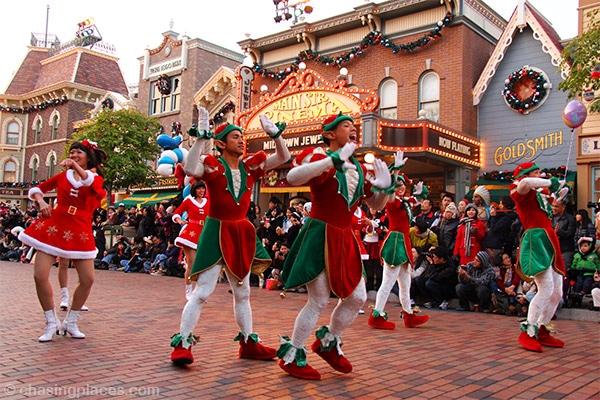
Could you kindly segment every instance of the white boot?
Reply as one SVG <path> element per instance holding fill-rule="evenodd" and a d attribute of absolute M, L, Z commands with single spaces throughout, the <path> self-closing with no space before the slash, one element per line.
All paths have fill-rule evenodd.
<path fill-rule="evenodd" d="M 62 299 L 60 303 L 60 309 L 63 311 L 67 311 L 69 307 L 69 294 L 67 286 L 60 289 L 62 290 L 61 291 Z"/>
<path fill-rule="evenodd" d="M 185 294 L 186 300 L 189 300 L 191 297 L 193 290 L 193 285 L 191 284 L 186 284 Z"/>
<path fill-rule="evenodd" d="M 68 331 L 72 338 L 77 339 L 84 339 L 85 335 L 81 332 L 80 332 L 78 327 L 77 322 L 79 315 L 79 311 L 69 310 L 66 318 L 63 322 L 62 327 L 63 333 L 65 336 Z"/>
<path fill-rule="evenodd" d="M 56 312 L 53 308 L 52 310 L 44 311 L 44 313 L 46 320 L 46 329 L 45 334 L 39 337 L 39 342 L 47 342 L 52 340 L 55 334 L 60 334 L 60 323 Z"/>

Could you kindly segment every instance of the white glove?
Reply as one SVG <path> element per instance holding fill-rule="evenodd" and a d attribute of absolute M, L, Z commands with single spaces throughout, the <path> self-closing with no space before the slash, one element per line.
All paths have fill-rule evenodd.
<path fill-rule="evenodd" d="M 276 134 L 279 130 L 279 128 L 264 114 L 260 114 L 259 117 L 261 125 L 264 131 L 270 136 Z"/>
<path fill-rule="evenodd" d="M 343 167 L 346 169 L 356 169 L 356 166 L 352 163 L 348 162 L 348 158 L 352 155 L 357 145 L 353 142 L 348 142 L 340 149 L 338 153 L 340 158 L 344 163 Z"/>
<path fill-rule="evenodd" d="M 402 150 L 398 151 L 394 154 L 394 166 L 397 167 L 402 167 L 407 162 L 408 158 L 404 158 L 404 154 Z"/>
<path fill-rule="evenodd" d="M 423 189 L 423 181 L 419 181 L 416 185 L 415 183 L 412 193 L 413 196 L 419 195 L 422 193 Z"/>
<path fill-rule="evenodd" d="M 209 114 L 207 109 L 203 107 L 199 107 L 198 127 L 198 131 L 199 131 L 201 135 L 203 132 L 209 132 L 210 128 L 209 121 Z"/>
<path fill-rule="evenodd" d="M 391 185 L 391 177 L 388 170 L 387 165 L 383 161 L 379 159 L 375 159 L 373 164 L 375 179 L 371 181 L 371 184 L 376 187 L 382 189 L 388 189 Z"/>

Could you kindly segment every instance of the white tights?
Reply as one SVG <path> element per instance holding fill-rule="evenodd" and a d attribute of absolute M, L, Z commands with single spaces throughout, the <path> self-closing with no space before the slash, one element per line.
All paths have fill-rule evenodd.
<path fill-rule="evenodd" d="M 393 267 L 384 261 L 383 272 L 383 279 L 377 294 L 375 306 L 375 310 L 382 312 L 383 311 L 392 288 L 397 280 L 399 287 L 399 298 L 404 312 L 411 314 L 413 313 L 410 303 L 410 293 L 411 277 L 408 263 Z"/>
<path fill-rule="evenodd" d="M 319 318 L 326 308 L 330 298 L 330 286 L 325 272 L 322 272 L 315 280 L 307 284 L 308 301 L 298 315 L 295 322 L 291 343 L 296 348 L 302 349 L 306 341 L 317 323 Z M 359 284 L 351 295 L 342 301 L 339 301 L 331 314 L 329 326 L 329 332 L 336 337 L 341 336 L 344 330 L 354 321 L 365 302 L 367 297 L 365 282 L 362 278 Z"/>
<path fill-rule="evenodd" d="M 527 318 L 527 322 L 529 326 L 538 326 L 548 324 L 551 320 L 555 312 L 562 297 L 562 293 L 563 277 L 550 267 L 546 270 L 534 276 L 534 280 L 537 286 L 537 293 L 533 298 L 529 306 Z"/>
<path fill-rule="evenodd" d="M 187 338 L 193 331 L 199 320 L 202 308 L 214 290 L 218 281 L 222 267 L 222 265 L 216 265 L 202 272 L 198 276 L 196 287 L 184 308 L 182 314 L 180 328 L 180 332 L 183 338 Z M 225 271 L 233 293 L 234 301 L 234 316 L 241 332 L 247 337 L 248 334 L 253 333 L 252 326 L 252 311 L 250 303 L 250 292 L 249 273 L 244 277 L 242 286 L 237 285 L 238 279 L 225 267 Z M 188 348 L 190 344 L 185 339 L 182 342 L 183 347 Z"/>

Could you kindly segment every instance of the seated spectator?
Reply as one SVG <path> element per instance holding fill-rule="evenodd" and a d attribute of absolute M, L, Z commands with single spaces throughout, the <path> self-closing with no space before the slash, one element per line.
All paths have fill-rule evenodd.
<path fill-rule="evenodd" d="M 527 315 L 529 303 L 530 303 L 537 292 L 537 287 L 534 281 L 528 282 L 522 280 L 517 289 L 515 309 L 514 312 L 519 317 L 526 317 Z M 513 312 L 509 305 L 509 311 Z"/>
<path fill-rule="evenodd" d="M 492 292 L 492 302 L 494 306 L 493 312 L 497 314 L 512 315 L 516 305 L 517 299 L 516 300 L 517 289 L 521 281 L 519 276 L 516 272 L 515 265 L 510 254 L 504 253 L 502 256 L 502 260 L 497 272 L 496 279 L 489 285 Z"/>
<path fill-rule="evenodd" d="M 429 267 L 425 268 L 422 274 L 413 280 L 411 287 L 415 286 L 415 292 L 422 296 L 425 301 L 424 306 L 428 308 L 438 307 L 443 310 L 448 309 L 448 303 L 450 299 L 456 297 L 455 290 L 456 280 L 457 282 L 456 266 L 452 261 L 448 250 L 442 247 L 436 247 L 428 257 L 430 261 Z"/>
<path fill-rule="evenodd" d="M 21 248 L 22 244 L 17 238 L 18 233 L 24 229 L 18 226 L 17 227 L 13 227 L 11 231 L 7 232 L 4 236 L 0 246 L 0 260 L 5 261 L 12 261 L 16 262 L 20 261 L 23 251 Z"/>
<path fill-rule="evenodd" d="M 290 218 L 292 225 L 288 230 L 286 236 L 286 241 L 285 241 L 290 248 L 294 241 L 298 235 L 300 230 L 302 227 L 302 216 L 298 212 L 294 212 Z"/>
<path fill-rule="evenodd" d="M 596 238 L 596 229 L 594 225 L 589 216 L 588 211 L 584 209 L 579 209 L 575 215 L 576 225 L 576 229 L 574 239 L 575 244 L 577 245 L 580 238 L 585 237 L 592 238 Z"/>
<path fill-rule="evenodd" d="M 120 261 L 124 259 L 129 258 L 129 255 L 125 256 L 122 255 L 128 250 L 129 246 L 129 240 L 124 236 L 117 236 L 117 240 L 113 246 L 109 249 L 103 252 L 103 256 L 100 263 L 95 267 L 98 269 L 108 269 L 111 264 L 115 265 L 118 263 L 113 261 L 116 255 L 124 257 L 115 259 L 115 261 Z"/>
<path fill-rule="evenodd" d="M 153 243 L 152 242 L 151 237 L 141 238 L 136 236 L 133 240 L 131 251 L 131 258 L 128 260 L 121 261 L 121 268 L 122 266 L 125 273 L 134 272 L 144 272 L 143 263 L 149 259 L 152 248 Z"/>
<path fill-rule="evenodd" d="M 155 260 L 155 268 L 151 275 L 160 275 L 179 276 L 183 277 L 183 273 L 184 271 L 180 264 L 181 248 L 174 245 L 174 241 L 172 238 L 168 243 L 167 248 L 164 254 L 164 257 L 157 256 Z"/>
<path fill-rule="evenodd" d="M 431 247 L 438 247 L 438 238 L 436 234 L 428 228 L 427 223 L 422 220 L 417 220 L 414 226 L 410 228 L 409 235 L 412 247 L 414 247 L 424 252 L 428 252 Z"/>
<path fill-rule="evenodd" d="M 468 204 L 466 207 L 466 216 L 460 220 L 453 254 L 458 257 L 459 265 L 464 265 L 474 260 L 475 256 L 482 248 L 481 243 L 486 234 L 486 230 L 484 224 L 479 220 L 477 215 L 478 211 L 477 207 L 473 204 Z"/>
<path fill-rule="evenodd" d="M 459 299 L 459 306 L 456 311 L 470 311 L 469 300 L 478 304 L 482 311 L 487 313 L 491 312 L 490 306 L 491 296 L 490 284 L 495 278 L 495 272 L 493 267 L 490 263 L 488 254 L 484 251 L 479 251 L 472 262 L 470 262 L 465 265 L 460 265 L 458 271 L 458 278 L 459 282 L 456 286 L 456 293 Z"/>
<path fill-rule="evenodd" d="M 600 272 L 596 271 L 594 274 L 594 281 L 591 292 L 592 298 L 592 310 L 595 311 L 600 311 Z"/>
<path fill-rule="evenodd" d="M 592 286 L 594 282 L 594 274 L 596 271 L 600 271 L 600 262 L 598 256 L 594 251 L 594 247 L 595 239 L 590 237 L 583 237 L 578 240 L 578 251 L 575 253 L 571 267 L 571 271 L 575 272 L 575 282 L 574 291 L 577 293 L 586 294 L 590 294 Z"/>
<path fill-rule="evenodd" d="M 437 233 L 439 245 L 449 251 L 451 256 L 454 250 L 455 244 L 459 221 L 458 216 L 458 211 L 456 205 L 452 202 L 446 205 L 443 217 L 437 227 Z"/>
<path fill-rule="evenodd" d="M 151 241 L 152 241 L 152 245 L 149 251 L 148 258 L 147 260 L 143 262 L 144 273 L 150 273 L 158 269 L 158 263 L 166 258 L 165 252 L 166 254 L 167 245 L 160 236 L 152 236 Z"/>

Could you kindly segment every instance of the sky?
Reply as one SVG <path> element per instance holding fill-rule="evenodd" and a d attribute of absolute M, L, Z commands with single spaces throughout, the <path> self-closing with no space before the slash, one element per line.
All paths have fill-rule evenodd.
<path fill-rule="evenodd" d="M 78 23 L 92 17 L 105 43 L 114 45 L 121 69 L 128 84 L 138 82 L 139 58 L 143 56 L 145 48 L 156 48 L 162 42 L 162 33 L 171 29 L 180 34 L 185 34 L 191 38 L 199 38 L 238 52 L 243 52 L 237 43 L 249 37 L 258 38 L 289 29 L 291 22 L 274 23 L 275 8 L 272 0 L 229 0 L 221 2 L 208 0 L 184 1 L 130 0 L 104 0 L 92 2 L 69 0 L 28 0 L 24 1 L 11 1 L 9 6 L 5 6 L 0 31 L 0 37 L 5 38 L 0 44 L 0 93 L 4 93 L 14 74 L 26 55 L 32 32 L 44 34 L 48 21 L 48 33 L 57 35 L 62 44 L 74 39 Z M 549 20 L 562 39 L 573 38 L 577 33 L 577 12 L 578 0 L 528 0 L 531 4 Z M 349 11 L 370 1 L 358 0 L 311 0 L 314 12 L 305 16 L 307 22 L 319 21 Z M 483 0 L 506 19 L 510 17 L 519 0 Z M 299 0 L 290 0 L 291 5 Z"/>

